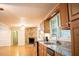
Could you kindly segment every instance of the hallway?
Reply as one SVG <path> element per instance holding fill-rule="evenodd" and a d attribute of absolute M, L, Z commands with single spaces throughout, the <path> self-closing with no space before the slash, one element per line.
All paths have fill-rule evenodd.
<path fill-rule="evenodd" d="M 0 47 L 0 56 L 36 56 L 36 47 L 33 45 L 27 45 L 25 46 L 10 46 Z"/>

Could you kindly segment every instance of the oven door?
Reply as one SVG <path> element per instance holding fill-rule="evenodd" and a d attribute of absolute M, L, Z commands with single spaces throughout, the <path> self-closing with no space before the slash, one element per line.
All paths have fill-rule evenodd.
<path fill-rule="evenodd" d="M 49 48 L 47 48 L 47 56 L 55 56 L 55 51 Z"/>

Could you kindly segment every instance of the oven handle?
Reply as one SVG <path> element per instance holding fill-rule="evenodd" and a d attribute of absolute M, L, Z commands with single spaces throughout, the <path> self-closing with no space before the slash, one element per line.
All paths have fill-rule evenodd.
<path fill-rule="evenodd" d="M 55 56 L 55 51 L 49 48 L 47 48 L 47 54 L 51 56 Z"/>

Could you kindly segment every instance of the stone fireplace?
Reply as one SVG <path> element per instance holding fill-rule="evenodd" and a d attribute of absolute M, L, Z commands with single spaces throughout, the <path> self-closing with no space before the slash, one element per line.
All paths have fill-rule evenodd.
<path fill-rule="evenodd" d="M 36 40 L 37 36 L 37 28 L 35 27 L 29 27 L 25 28 L 25 44 L 34 44 Z"/>
<path fill-rule="evenodd" d="M 34 44 L 35 42 L 35 38 L 30 37 L 29 40 L 29 44 Z"/>

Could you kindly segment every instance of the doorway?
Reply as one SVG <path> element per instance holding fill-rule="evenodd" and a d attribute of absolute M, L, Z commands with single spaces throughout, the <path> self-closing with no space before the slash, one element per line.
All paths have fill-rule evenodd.
<path fill-rule="evenodd" d="M 13 45 L 18 45 L 18 31 L 14 31 L 16 30 L 12 31 L 11 36 L 12 34 L 12 45 L 15 46 Z"/>

